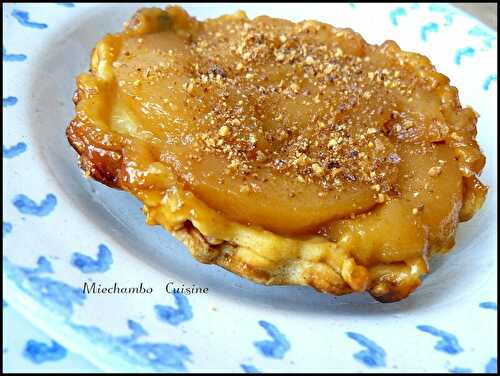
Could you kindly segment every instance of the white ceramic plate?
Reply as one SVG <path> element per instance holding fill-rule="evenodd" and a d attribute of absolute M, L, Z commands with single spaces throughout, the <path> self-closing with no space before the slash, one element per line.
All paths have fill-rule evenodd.
<path fill-rule="evenodd" d="M 431 4 L 254 4 L 184 5 L 190 13 L 201 19 L 243 9 L 252 17 L 263 14 L 296 20 L 315 19 L 359 31 L 371 44 L 393 39 L 404 49 L 424 53 L 459 88 L 461 103 L 472 106 L 480 114 L 478 138 L 488 160 L 481 180 L 491 188 L 484 207 L 470 222 L 460 225 L 454 252 L 431 262 L 432 273 L 410 298 L 394 304 L 380 304 L 364 294 L 337 298 L 300 287 L 265 287 L 248 282 L 217 267 L 196 263 L 182 245 L 160 228 L 145 225 L 140 203 L 125 192 L 112 190 L 82 177 L 64 132 L 73 115 L 72 95 L 75 75 L 88 69 L 90 50 L 105 33 L 118 31 L 140 5 L 52 4 L 37 5 L 19 4 L 4 5 L 3 100 L 4 171 L 3 176 L 3 264 L 4 298 L 27 319 L 63 345 L 104 371 L 408 371 L 496 371 L 496 302 L 497 92 L 497 33 L 452 6 Z M 85 281 L 105 285 L 153 287 L 152 294 L 107 294 L 83 295 L 80 290 Z M 208 294 L 186 296 L 166 294 L 163 287 L 169 282 L 208 288 Z"/>

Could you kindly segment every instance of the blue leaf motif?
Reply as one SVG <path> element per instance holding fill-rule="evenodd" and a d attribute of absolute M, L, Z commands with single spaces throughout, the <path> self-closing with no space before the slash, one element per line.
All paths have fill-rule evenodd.
<path fill-rule="evenodd" d="M 495 310 L 496 312 L 497 308 L 497 303 L 489 301 L 487 302 L 483 302 L 479 304 L 479 307 L 486 309 Z"/>
<path fill-rule="evenodd" d="M 456 52 L 454 60 L 455 64 L 460 65 L 463 57 L 472 57 L 475 55 L 475 51 L 474 48 L 470 47 L 467 47 L 460 49 Z"/>
<path fill-rule="evenodd" d="M 460 345 L 456 336 L 452 334 L 428 325 L 418 325 L 416 328 L 424 332 L 440 338 L 440 339 L 436 344 L 434 348 L 438 351 L 444 352 L 453 355 L 463 352 L 463 349 Z"/>
<path fill-rule="evenodd" d="M 472 369 L 468 368 L 459 367 L 455 367 L 451 369 L 449 369 L 450 374 L 451 373 L 472 373 L 473 371 Z"/>
<path fill-rule="evenodd" d="M 406 16 L 407 14 L 405 9 L 400 7 L 398 7 L 390 12 L 389 15 L 391 22 L 394 26 L 398 26 L 398 18 L 402 16 Z"/>
<path fill-rule="evenodd" d="M 31 21 L 30 17 L 28 12 L 15 9 L 12 12 L 12 16 L 23 26 L 25 26 L 31 28 L 40 29 L 44 29 L 48 27 L 48 25 L 44 23 L 40 23 Z"/>
<path fill-rule="evenodd" d="M 482 86 L 485 91 L 489 90 L 491 83 L 495 81 L 496 83 L 497 79 L 497 75 L 495 74 L 491 74 L 493 75 L 489 75 L 485 80 Z"/>
<path fill-rule="evenodd" d="M 360 345 L 366 348 L 366 350 L 363 350 L 354 354 L 353 357 L 359 361 L 367 366 L 372 368 L 377 367 L 384 367 L 386 364 L 385 360 L 386 354 L 385 350 L 373 341 L 366 337 L 361 334 L 354 332 L 346 332 L 347 336 L 356 341 Z"/>
<path fill-rule="evenodd" d="M 246 374 L 247 373 L 261 373 L 255 366 L 246 364 L 240 364 L 240 366 Z"/>
<path fill-rule="evenodd" d="M 49 193 L 39 204 L 37 204 L 27 196 L 23 194 L 17 195 L 12 201 L 14 205 L 20 213 L 38 216 L 46 216 L 52 212 L 57 204 L 57 200 L 54 194 Z"/>
<path fill-rule="evenodd" d="M 43 363 L 49 361 L 55 361 L 63 359 L 67 354 L 67 350 L 62 346 L 56 342 L 52 340 L 50 346 L 45 343 L 32 340 L 28 340 L 22 355 L 27 358 L 33 362 L 37 364 Z"/>
<path fill-rule="evenodd" d="M 23 54 L 11 54 L 7 53 L 7 51 L 4 46 L 3 49 L 3 61 L 8 62 L 21 62 L 26 60 L 27 58 L 27 56 Z"/>
<path fill-rule="evenodd" d="M 13 227 L 11 223 L 3 221 L 3 237 L 4 237 L 11 232 Z"/>
<path fill-rule="evenodd" d="M 486 365 L 485 368 L 485 373 L 497 373 L 497 358 L 492 357 Z"/>
<path fill-rule="evenodd" d="M 422 42 L 423 41 L 428 41 L 428 36 L 426 35 L 430 32 L 438 32 L 439 28 L 438 24 L 434 23 L 435 22 L 431 22 L 427 24 L 423 26 L 422 26 L 420 35 L 421 35 Z"/>
<path fill-rule="evenodd" d="M 12 96 L 7 96 L 9 97 L 3 98 L 3 107 L 15 106 L 13 105 L 17 104 L 18 100 L 17 98 Z"/>
<path fill-rule="evenodd" d="M 177 307 L 177 308 L 172 307 L 165 305 L 155 305 L 154 308 L 158 318 L 163 321 L 165 321 L 172 325 L 176 326 L 183 322 L 190 320 L 193 316 L 192 309 L 187 298 L 184 294 L 180 293 L 173 293 Z"/>
<path fill-rule="evenodd" d="M 37 263 L 37 267 L 33 268 L 20 267 L 20 271 L 21 270 L 27 274 L 32 275 L 36 275 L 44 273 L 54 273 L 51 262 L 46 258 L 46 257 L 42 256 L 38 258 Z"/>
<path fill-rule="evenodd" d="M 142 326 L 142 325 L 137 322 L 133 320 L 128 320 L 127 323 L 128 328 L 132 331 L 132 336 L 135 338 L 148 335 L 148 333 Z"/>
<path fill-rule="evenodd" d="M 112 254 L 109 248 L 105 244 L 100 244 L 98 247 L 97 259 L 93 259 L 93 258 L 83 254 L 77 252 L 73 253 L 71 261 L 72 265 L 77 268 L 83 273 L 101 273 L 105 272 L 109 270 L 112 263 L 113 263 Z"/>
<path fill-rule="evenodd" d="M 7 148 L 3 144 L 3 157 L 6 158 L 13 158 L 23 153 L 27 150 L 27 145 L 23 142 L 22 142 L 17 143 L 17 144 Z"/>
<path fill-rule="evenodd" d="M 258 323 L 265 330 L 272 340 L 263 340 L 254 342 L 254 344 L 259 351 L 266 357 L 273 358 L 282 359 L 287 351 L 291 348 L 290 342 L 286 338 L 284 334 L 279 331 L 277 327 L 270 323 L 261 319 Z"/>
<path fill-rule="evenodd" d="M 141 324 L 133 320 L 128 319 L 127 324 L 128 328 L 133 332 L 129 335 L 121 336 L 117 336 L 116 339 L 122 344 L 130 344 L 135 343 L 138 338 L 149 335 L 147 331 L 145 330 Z"/>

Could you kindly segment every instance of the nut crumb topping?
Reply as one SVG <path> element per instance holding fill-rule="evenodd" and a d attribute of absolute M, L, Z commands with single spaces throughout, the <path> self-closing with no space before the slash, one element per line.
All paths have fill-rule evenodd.
<path fill-rule="evenodd" d="M 241 14 L 223 21 L 200 23 L 191 31 L 180 30 L 177 34 L 177 42 L 167 48 L 150 48 L 150 35 L 146 34 L 131 40 L 113 66 L 120 78 L 118 85 L 137 98 L 145 87 L 171 81 L 168 93 L 175 93 L 177 85 L 183 88 L 183 100 L 179 101 L 167 96 L 161 109 L 150 107 L 141 111 L 161 111 L 169 113 L 180 132 L 179 139 L 190 147 L 190 160 L 197 161 L 205 154 L 212 154 L 225 160 L 224 174 L 231 178 L 250 176 L 264 184 L 261 172 L 265 170 L 291 178 L 300 183 L 314 184 L 324 192 L 342 192 L 355 183 L 375 190 L 378 203 L 391 197 L 388 187 L 397 174 L 400 162 L 399 144 L 425 141 L 420 106 L 426 105 L 410 102 L 416 93 L 434 92 L 447 83 L 447 79 L 433 70 L 425 61 L 415 70 L 416 55 L 402 51 L 394 42 L 386 42 L 380 46 L 368 45 L 356 32 L 313 21 L 295 23 L 283 20 L 273 23 L 266 16 L 250 20 Z M 464 142 L 461 133 L 436 117 L 428 120 L 438 141 L 445 136 L 454 142 Z M 141 51 L 157 63 L 131 69 L 136 51 Z M 439 176 L 444 163 L 440 162 L 428 171 L 431 176 Z M 195 109 L 193 113 L 174 119 L 179 108 Z M 188 56 L 185 63 L 176 63 L 178 54 Z M 129 78 L 119 74 L 127 70 Z"/>

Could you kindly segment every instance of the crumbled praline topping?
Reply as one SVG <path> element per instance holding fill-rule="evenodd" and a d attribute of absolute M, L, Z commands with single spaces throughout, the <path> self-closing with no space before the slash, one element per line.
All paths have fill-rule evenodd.
<path fill-rule="evenodd" d="M 374 198 L 379 202 L 385 202 L 388 186 L 383 181 L 396 171 L 400 160 L 396 143 L 419 138 L 417 119 L 408 109 L 401 106 L 402 99 L 409 102 L 417 87 L 432 90 L 437 86 L 438 80 L 416 72 L 403 53 L 395 52 L 389 60 L 382 47 L 368 45 L 354 32 L 315 22 L 288 23 L 275 26 L 271 23 L 237 17 L 217 25 L 203 24 L 203 28 L 183 41 L 194 58 L 184 72 L 188 78 L 182 83 L 186 107 L 195 107 L 205 102 L 205 98 L 217 98 L 201 116 L 192 116 L 201 131 L 186 138 L 191 146 L 191 159 L 195 160 L 205 153 L 213 153 L 224 157 L 227 161 L 225 172 L 228 176 L 250 175 L 257 179 L 259 170 L 264 166 L 280 174 L 294 176 L 299 183 L 314 183 L 326 190 L 339 190 L 355 181 L 375 187 Z M 175 51 L 157 49 L 153 52 L 161 57 L 160 62 L 135 73 L 132 85 L 147 85 L 165 79 L 169 71 L 182 68 L 174 66 Z M 137 38 L 137 48 L 147 48 L 146 37 Z M 428 174 L 439 174 L 442 167 L 438 166 Z M 123 55 L 130 58 L 130 53 L 126 50 Z M 447 130 L 444 123 L 440 129 Z"/>

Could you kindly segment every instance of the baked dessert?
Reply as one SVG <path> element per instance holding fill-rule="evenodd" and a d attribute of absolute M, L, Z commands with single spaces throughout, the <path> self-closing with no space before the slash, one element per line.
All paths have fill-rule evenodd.
<path fill-rule="evenodd" d="M 428 257 L 453 248 L 457 223 L 471 218 L 484 202 L 487 189 L 477 178 L 486 161 L 475 140 L 477 113 L 460 105 L 456 88 L 449 85 L 449 79 L 436 71 L 427 57 L 401 50 L 393 40 L 379 46 L 367 44 L 357 32 L 314 21 L 294 22 L 262 16 L 251 20 L 243 12 L 199 22 L 179 7 L 140 9 L 118 34 L 109 34 L 97 43 L 92 55 L 90 72 L 79 75 L 74 99 L 77 114 L 67 129 L 67 138 L 80 157 L 80 166 L 86 175 L 108 186 L 128 191 L 143 202 L 148 225 L 159 224 L 183 242 L 199 262 L 215 264 L 258 283 L 304 285 L 335 295 L 367 291 L 377 300 L 385 302 L 401 300 L 414 290 L 428 271 Z"/>

